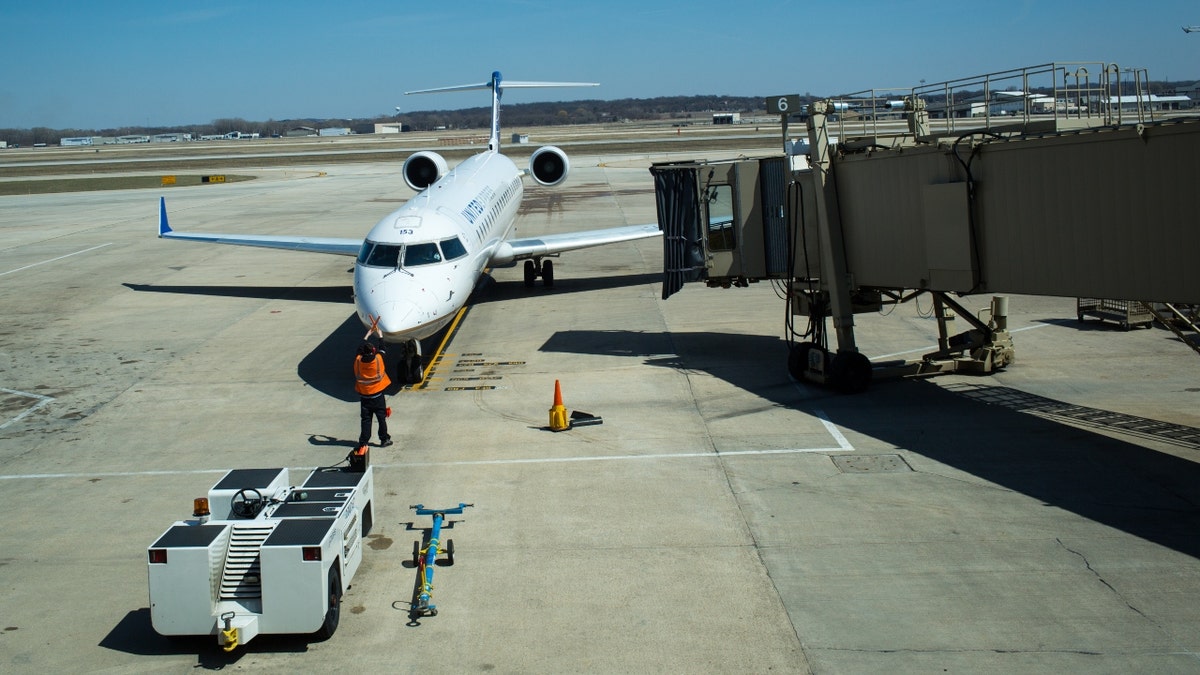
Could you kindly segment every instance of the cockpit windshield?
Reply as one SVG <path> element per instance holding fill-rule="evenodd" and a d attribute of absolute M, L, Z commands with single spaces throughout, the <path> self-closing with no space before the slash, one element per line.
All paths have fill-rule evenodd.
<path fill-rule="evenodd" d="M 357 259 L 360 264 L 373 267 L 396 268 L 402 246 L 389 244 L 379 244 L 365 240 Z"/>
<path fill-rule="evenodd" d="M 357 258 L 358 263 L 367 266 L 394 269 L 398 267 L 414 267 L 434 264 L 447 260 L 453 260 L 465 256 L 467 252 L 461 241 L 456 237 L 440 241 L 441 248 L 437 242 L 428 242 L 404 244 L 392 244 L 364 241 Z"/>
<path fill-rule="evenodd" d="M 438 247 L 436 243 L 428 242 L 430 243 L 409 244 L 404 247 L 404 267 L 412 267 L 436 263 L 441 261 L 441 256 Z"/>

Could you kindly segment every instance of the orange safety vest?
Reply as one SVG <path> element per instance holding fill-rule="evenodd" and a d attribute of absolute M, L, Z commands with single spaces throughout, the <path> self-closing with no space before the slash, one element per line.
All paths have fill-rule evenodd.
<path fill-rule="evenodd" d="M 354 361 L 354 370 L 356 382 L 356 389 L 359 394 L 365 396 L 372 396 L 385 390 L 390 384 L 390 380 L 386 372 L 384 361 L 381 355 L 377 354 L 371 362 L 364 362 L 361 357 L 356 357 Z"/>

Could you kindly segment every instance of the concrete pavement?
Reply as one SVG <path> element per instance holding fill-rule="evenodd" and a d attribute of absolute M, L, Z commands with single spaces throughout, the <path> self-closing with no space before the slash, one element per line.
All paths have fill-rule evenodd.
<path fill-rule="evenodd" d="M 349 259 L 162 241 L 154 237 L 158 191 L 0 197 L 0 608 L 0 663 L 7 672 L 190 672 L 198 668 L 383 672 L 1200 672 L 1200 539 L 1196 538 L 1200 497 L 1200 358 L 1161 329 L 1126 331 L 1075 321 L 1073 299 L 1017 297 L 1010 302 L 1017 363 L 995 377 L 949 376 L 874 384 L 864 395 L 844 396 L 793 382 L 787 375 L 783 303 L 766 283 L 728 291 L 691 286 L 664 302 L 659 297 L 660 243 L 643 241 L 566 254 L 556 262 L 556 287 L 524 289 L 520 267 L 497 270 L 481 289 L 425 390 L 394 393 L 393 447 L 371 449 L 377 471 L 375 527 L 333 640 L 262 636 L 228 656 L 210 639 L 171 641 L 154 634 L 149 620 L 144 549 L 228 468 L 320 466 L 339 462 L 355 442 L 359 417 L 348 366 L 362 329 L 352 314 Z M 272 179 L 167 191 L 173 228 L 357 236 L 409 195 L 393 165 L 333 164 L 272 174 Z M 572 156 L 572 175 L 559 191 L 528 188 L 520 235 L 653 222 L 656 214 L 647 162 Z M 475 503 L 452 524 L 457 563 L 436 573 L 438 615 L 410 625 L 411 546 L 427 523 L 407 506 Z M 937 325 L 912 305 L 858 318 L 859 346 L 872 358 L 932 350 Z M 544 429 L 557 379 L 567 408 L 600 415 L 604 423 L 555 434 Z"/>

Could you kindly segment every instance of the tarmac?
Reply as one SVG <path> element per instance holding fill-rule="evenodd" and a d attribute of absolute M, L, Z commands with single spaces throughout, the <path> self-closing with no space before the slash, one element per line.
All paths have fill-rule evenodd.
<path fill-rule="evenodd" d="M 785 305 L 767 282 L 733 290 L 690 285 L 667 301 L 660 298 L 661 244 L 647 240 L 564 254 L 556 263 L 555 287 L 525 289 L 520 267 L 493 269 L 419 391 L 391 389 L 393 447 L 371 449 L 376 481 L 375 524 L 333 639 L 263 635 L 228 655 L 210 637 L 168 640 L 150 626 L 145 549 L 229 468 L 284 467 L 294 473 L 340 462 L 356 443 L 359 413 L 349 365 L 364 331 L 353 314 L 349 258 L 157 240 L 154 235 L 160 193 L 176 230 L 357 236 L 411 195 L 394 164 L 319 164 L 259 171 L 260 179 L 231 185 L 0 197 L 0 662 L 3 672 L 194 672 L 198 669 L 274 672 L 553 673 L 1200 672 L 1200 358 L 1167 331 L 1077 320 L 1074 298 L 1013 296 L 1009 306 L 1017 361 L 1001 373 L 876 382 L 864 394 L 843 395 L 795 381 L 786 373 Z M 518 235 L 656 222 L 649 157 L 572 156 L 572 174 L 558 190 L 528 186 Z M 856 318 L 858 345 L 872 359 L 914 358 L 936 346 L 928 299 Z M 412 621 L 412 544 L 430 524 L 409 505 L 450 506 L 474 503 L 443 532 L 455 541 L 455 565 L 437 569 L 434 596 L 440 614 Z M 596 414 L 603 423 L 556 433 L 546 429 L 556 380 L 569 410 Z M 991 296 L 971 296 L 962 303 L 982 310 Z"/>

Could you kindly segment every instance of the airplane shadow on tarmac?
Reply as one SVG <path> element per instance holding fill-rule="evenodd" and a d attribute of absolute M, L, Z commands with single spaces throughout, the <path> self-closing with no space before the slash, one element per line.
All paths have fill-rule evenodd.
<path fill-rule="evenodd" d="M 275 286 L 217 286 L 195 285 L 181 286 L 123 283 L 124 286 L 134 291 L 194 295 L 206 295 L 220 297 L 234 297 L 276 300 L 292 300 L 314 302 L 351 303 L 351 288 L 346 285 L 315 287 Z"/>
<path fill-rule="evenodd" d="M 533 289 L 525 286 L 523 280 L 497 280 L 487 274 L 483 277 L 472 296 L 469 304 L 478 305 L 534 296 L 549 296 L 645 285 L 661 282 L 662 277 L 661 273 L 647 273 L 643 274 L 616 274 L 609 276 L 569 277 L 557 277 L 553 286 L 548 288 L 538 281 Z M 565 270 L 557 273 L 564 274 Z"/>
<path fill-rule="evenodd" d="M 837 426 L 932 459 L 996 485 L 1198 559 L 1200 554 L 1200 461 L 1200 429 L 1071 404 L 988 383 L 987 375 L 975 381 L 938 384 L 936 378 L 877 381 L 861 394 L 840 395 L 810 384 L 795 383 L 786 371 L 786 344 L 778 337 L 716 333 L 677 333 L 585 330 L 556 332 L 540 351 L 609 355 L 643 359 L 646 364 L 708 373 L 767 400 L 770 405 L 811 412 L 818 410 Z M 1179 458 L 1121 439 L 1136 436 L 1180 448 L 1197 459 Z"/>

